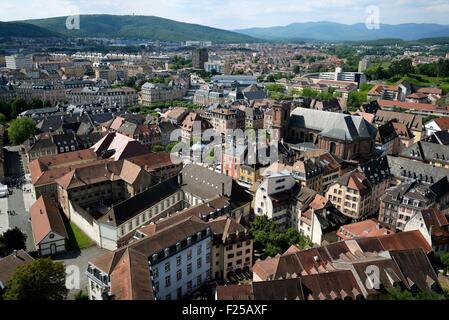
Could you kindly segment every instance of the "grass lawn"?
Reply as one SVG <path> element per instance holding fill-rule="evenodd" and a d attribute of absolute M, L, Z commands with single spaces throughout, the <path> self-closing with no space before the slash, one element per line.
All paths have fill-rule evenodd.
<path fill-rule="evenodd" d="M 445 94 L 449 93 L 449 78 L 441 77 L 430 77 L 425 75 L 411 74 L 411 75 L 404 77 L 394 77 L 388 80 L 387 83 L 393 84 L 398 82 L 402 79 L 406 80 L 411 83 L 417 86 L 422 87 L 431 87 L 435 86 L 441 88 Z"/>
<path fill-rule="evenodd" d="M 74 224 L 70 222 L 66 219 L 64 219 L 64 222 L 69 238 L 68 244 L 69 250 L 75 250 L 88 248 L 94 245 L 95 243 L 83 232 Z"/>

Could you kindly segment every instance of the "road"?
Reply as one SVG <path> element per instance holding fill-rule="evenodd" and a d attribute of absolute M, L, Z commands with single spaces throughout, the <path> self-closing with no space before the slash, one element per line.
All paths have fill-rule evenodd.
<path fill-rule="evenodd" d="M 78 251 L 73 251 L 60 254 L 54 256 L 51 258 L 55 261 L 63 262 L 65 264 L 66 268 L 70 266 L 75 266 L 79 273 L 79 284 L 78 289 L 71 289 L 68 295 L 68 299 L 72 299 L 81 289 L 86 295 L 88 291 L 87 286 L 88 284 L 87 277 L 85 274 L 89 261 L 94 258 L 102 255 L 108 252 L 106 249 L 104 249 L 94 246 L 89 248 Z"/>
<path fill-rule="evenodd" d="M 31 252 L 35 251 L 35 247 L 33 239 L 31 224 L 29 220 L 29 209 L 35 200 L 33 194 L 29 192 L 24 192 L 23 188 L 28 189 L 26 190 L 33 189 L 31 183 L 27 182 L 24 184 L 18 183 L 18 179 L 27 180 L 25 179 L 30 179 L 29 175 L 24 176 L 24 171 L 20 147 L 6 147 L 5 155 L 7 180 L 11 193 L 7 198 L 0 199 L 0 232 L 4 232 L 9 229 L 18 228 L 27 235 L 27 251 Z"/>

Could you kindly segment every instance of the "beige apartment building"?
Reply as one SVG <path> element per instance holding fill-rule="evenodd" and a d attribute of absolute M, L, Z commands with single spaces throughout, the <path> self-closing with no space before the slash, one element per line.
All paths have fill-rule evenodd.
<path fill-rule="evenodd" d="M 347 216 L 356 220 L 360 219 L 371 212 L 371 201 L 372 189 L 368 180 L 364 175 L 364 174 L 358 171 L 352 171 L 340 177 L 335 183 L 330 185 L 328 190 L 326 196 L 338 210 Z"/>
<path fill-rule="evenodd" d="M 123 107 L 136 105 L 138 101 L 138 95 L 136 90 L 132 88 L 122 87 L 124 88 L 99 88 L 97 87 L 89 88 L 79 88 L 71 89 L 67 91 L 67 99 L 69 103 L 77 105 L 81 104 L 85 104 L 98 103 L 101 99 L 106 105 L 112 106 L 116 104 Z"/>
<path fill-rule="evenodd" d="M 162 84 L 145 83 L 142 88 L 140 95 L 141 104 L 145 106 L 149 106 L 154 103 L 170 101 L 179 100 L 185 96 L 187 92 L 187 87 L 183 85 L 179 84 L 166 85 Z"/>
<path fill-rule="evenodd" d="M 216 279 L 227 279 L 233 275 L 248 271 L 252 268 L 253 246 L 253 241 L 250 236 L 249 231 L 234 219 L 226 216 L 223 216 L 209 222 L 213 235 L 212 258 L 212 276 Z"/>
<path fill-rule="evenodd" d="M 230 108 L 218 107 L 211 112 L 210 116 L 211 120 L 210 121 L 215 131 L 225 136 L 227 130 L 244 129 L 245 127 L 245 117 L 246 117 L 244 112 L 238 109 Z"/>

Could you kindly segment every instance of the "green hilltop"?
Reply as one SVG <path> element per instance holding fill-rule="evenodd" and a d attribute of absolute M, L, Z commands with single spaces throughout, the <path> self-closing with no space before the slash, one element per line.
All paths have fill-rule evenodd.
<path fill-rule="evenodd" d="M 179 22 L 154 16 L 134 16 L 126 15 L 122 16 L 114 15 L 81 15 L 80 20 L 80 30 L 70 30 L 66 28 L 66 17 L 61 17 L 24 21 L 34 25 L 63 34 L 67 36 L 80 37 L 128 38 L 129 39 L 144 39 L 166 41 L 178 41 L 196 40 L 212 41 L 218 43 L 239 43 L 254 42 L 258 40 L 250 36 L 244 35 L 238 33 L 200 25 Z"/>
<path fill-rule="evenodd" d="M 26 23 L 18 22 L 0 22 L 0 37 L 16 37 L 39 38 L 62 37 L 62 35 L 50 30 L 34 25 Z"/>

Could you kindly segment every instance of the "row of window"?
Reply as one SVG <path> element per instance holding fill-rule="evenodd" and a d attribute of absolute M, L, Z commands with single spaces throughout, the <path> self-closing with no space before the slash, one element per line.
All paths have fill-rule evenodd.
<path fill-rule="evenodd" d="M 186 285 L 187 287 L 187 293 L 191 293 L 194 289 L 193 282 L 192 280 L 189 280 Z M 201 287 L 203 283 L 203 279 L 202 275 L 198 275 L 196 279 L 196 287 Z M 177 299 L 181 299 L 183 295 L 182 287 L 177 288 Z M 159 284 L 157 281 L 154 286 L 156 294 L 158 291 L 159 293 Z M 172 300 L 172 298 L 173 298 L 171 294 L 167 294 L 165 297 L 165 300 Z M 207 272 L 207 276 L 206 280 L 209 280 L 211 271 L 210 270 Z M 171 283 L 171 279 L 168 279 L 168 282 Z M 167 284 L 167 278 L 166 280 L 166 286 Z"/>
<path fill-rule="evenodd" d="M 177 193 L 172 196 L 155 206 L 154 206 L 141 214 L 120 228 L 120 234 L 123 235 L 128 233 L 151 219 L 181 200 L 181 193 Z"/>
<path fill-rule="evenodd" d="M 180 267 L 183 263 L 181 254 L 180 255 L 176 257 L 176 267 Z M 172 262 L 169 261 L 165 262 L 164 267 L 165 272 L 170 272 L 171 268 L 171 263 Z M 199 244 L 196 250 L 197 256 L 201 255 L 203 251 L 203 245 Z M 153 277 L 156 278 L 159 276 L 159 271 L 157 267 L 152 268 Z M 191 248 L 190 250 L 187 251 L 187 261 L 191 261 L 193 252 Z M 197 268 L 201 268 L 202 266 L 202 259 L 200 256 L 197 260 Z M 192 269 L 192 265 L 190 262 L 187 266 L 188 274 L 190 274 Z M 210 263 L 210 253 L 206 253 L 206 263 Z M 211 244 L 210 240 L 206 246 L 207 250 L 210 250 Z"/>

